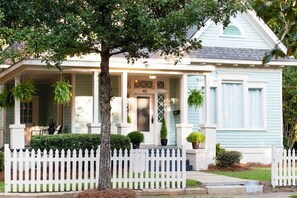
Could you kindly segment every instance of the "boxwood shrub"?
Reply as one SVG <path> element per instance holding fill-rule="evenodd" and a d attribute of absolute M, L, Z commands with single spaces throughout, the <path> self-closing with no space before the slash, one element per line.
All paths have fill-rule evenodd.
<path fill-rule="evenodd" d="M 42 152 L 45 149 L 49 151 L 51 149 L 56 150 L 56 149 L 60 150 L 64 149 L 65 150 L 69 149 L 72 150 L 76 149 L 77 150 L 82 149 L 83 151 L 86 149 L 90 150 L 91 149 L 97 149 L 101 142 L 101 138 L 99 134 L 58 134 L 54 135 L 47 135 L 33 136 L 31 140 L 31 145 L 32 149 L 38 150 L 39 148 Z M 111 149 L 130 149 L 130 145 L 131 143 L 129 138 L 125 136 L 121 135 L 113 134 L 111 136 Z"/>
<path fill-rule="evenodd" d="M 220 151 L 216 157 L 216 165 L 219 167 L 226 168 L 231 167 L 237 163 L 240 163 L 240 161 L 242 157 L 242 153 L 237 151 Z"/>

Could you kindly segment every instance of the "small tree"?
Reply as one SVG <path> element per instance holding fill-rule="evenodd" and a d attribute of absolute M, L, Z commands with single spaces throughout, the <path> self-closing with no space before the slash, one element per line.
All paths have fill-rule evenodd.
<path fill-rule="evenodd" d="M 162 121 L 160 132 L 160 138 L 163 139 L 167 139 L 168 131 L 167 130 L 165 118 L 163 116 Z"/>

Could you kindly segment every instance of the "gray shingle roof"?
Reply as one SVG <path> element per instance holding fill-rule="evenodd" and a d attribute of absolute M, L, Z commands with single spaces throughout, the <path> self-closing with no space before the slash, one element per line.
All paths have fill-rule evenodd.
<path fill-rule="evenodd" d="M 204 46 L 202 49 L 195 50 L 190 52 L 189 54 L 185 55 L 185 57 L 194 58 L 215 59 L 237 60 L 260 61 L 262 61 L 263 57 L 264 57 L 265 53 L 269 51 L 268 49 L 257 49 L 239 48 L 209 47 Z M 278 58 L 277 60 L 274 58 L 271 60 L 276 61 L 281 61 L 290 62 L 295 61 L 294 59 L 284 58 Z"/>

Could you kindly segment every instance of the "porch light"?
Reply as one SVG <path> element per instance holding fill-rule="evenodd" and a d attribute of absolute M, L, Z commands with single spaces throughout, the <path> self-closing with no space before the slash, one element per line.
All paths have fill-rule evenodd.
<path fill-rule="evenodd" d="M 149 79 L 154 80 L 152 79 L 156 79 L 156 76 L 155 75 L 151 75 L 150 74 Z"/>

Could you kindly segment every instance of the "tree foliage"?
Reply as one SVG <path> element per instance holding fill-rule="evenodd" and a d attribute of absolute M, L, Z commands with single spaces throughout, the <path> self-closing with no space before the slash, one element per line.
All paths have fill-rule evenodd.
<path fill-rule="evenodd" d="M 295 136 L 297 124 L 297 68 L 295 67 L 288 67 L 283 70 L 283 122 L 284 142 L 284 146 L 287 148 L 292 148 L 296 140 L 295 141 Z"/>
<path fill-rule="evenodd" d="M 279 48 L 277 44 L 274 49 L 269 52 L 263 59 L 264 64 L 269 62 L 272 57 L 283 57 L 288 56 L 297 55 L 297 26 L 296 22 L 297 12 L 297 4 L 295 0 L 272 0 L 268 1 L 262 0 L 250 0 L 252 6 L 256 11 L 258 16 L 262 18 L 276 34 L 280 40 L 278 41 L 284 43 L 288 49 L 285 53 Z"/>
<path fill-rule="evenodd" d="M 15 0 L 11 1 L 0 0 L 0 39 L 4 39 L 11 47 L 2 52 L 0 56 L 1 61 L 9 59 L 12 63 L 27 58 L 41 58 L 49 65 L 59 66 L 69 56 L 82 55 L 94 52 L 100 54 L 101 62 L 100 84 L 101 88 L 100 108 L 101 112 L 101 148 L 99 189 L 110 187 L 110 86 L 109 61 L 110 57 L 117 54 L 123 53 L 130 62 L 141 57 L 149 57 L 149 53 L 160 52 L 162 56 L 172 54 L 179 57 L 186 51 L 200 47 L 200 41 L 187 39 L 187 30 L 195 25 L 199 30 L 209 18 L 216 22 L 221 21 L 226 25 L 229 21 L 229 17 L 234 15 L 237 9 L 243 9 L 240 0 L 207 0 L 105 0 Z"/>
<path fill-rule="evenodd" d="M 269 1 L 259 0 L 254 0 L 251 4 L 258 14 L 270 27 L 277 35 L 280 39 L 280 42 L 283 42 L 287 48 L 287 52 L 283 53 L 277 46 L 266 55 L 263 60 L 263 63 L 266 63 L 270 61 L 272 57 L 279 57 L 292 56 L 297 57 L 297 25 L 296 21 L 297 15 L 297 2 L 294 0 L 273 0 Z M 284 144 L 285 148 L 292 148 L 294 144 L 295 140 L 295 133 L 297 125 L 297 67 L 288 67 L 283 69 L 283 96 L 283 122 Z"/>

